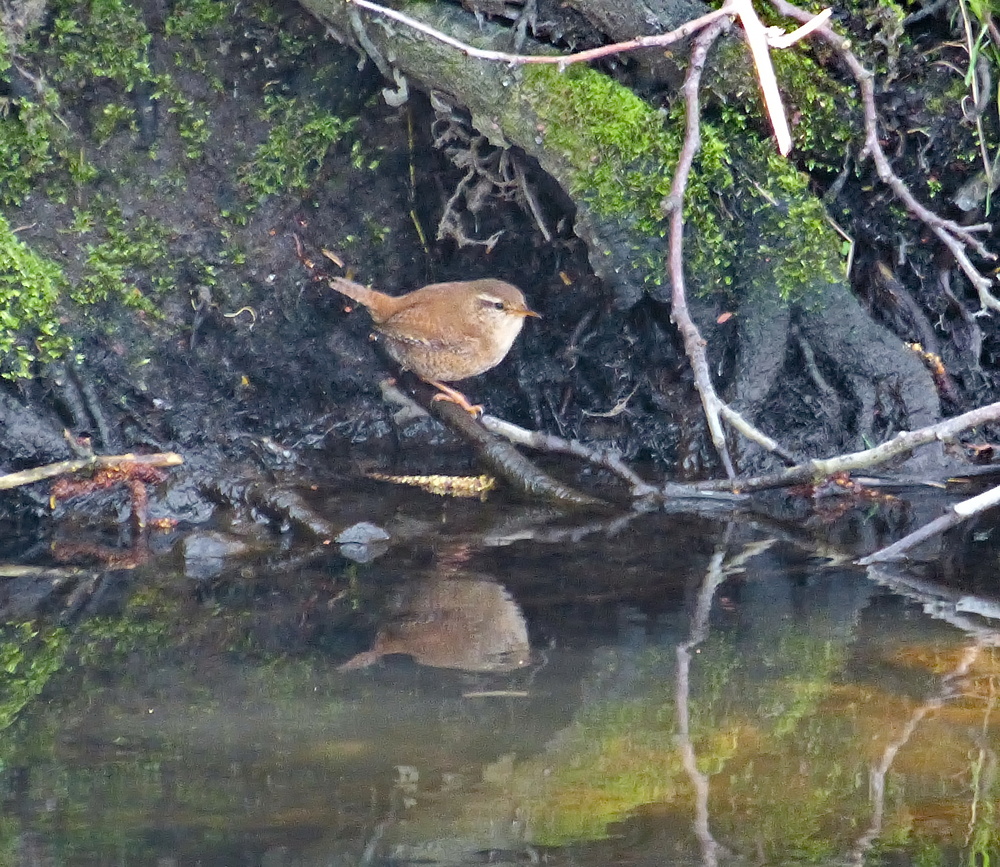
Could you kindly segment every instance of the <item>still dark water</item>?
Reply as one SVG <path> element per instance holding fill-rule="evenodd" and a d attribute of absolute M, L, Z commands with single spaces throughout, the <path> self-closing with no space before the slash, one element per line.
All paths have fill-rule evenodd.
<path fill-rule="evenodd" d="M 794 864 L 989 865 L 1000 859 L 997 769 L 1000 661 L 989 594 L 941 590 L 918 575 L 858 570 L 849 555 L 750 519 L 680 517 L 661 514 L 571 521 L 534 509 L 444 501 L 417 493 L 350 502 L 335 492 L 316 495 L 318 506 L 385 526 L 393 538 L 366 563 L 348 559 L 336 545 L 312 546 L 262 534 L 239 559 L 213 558 L 221 538 L 203 532 L 153 541 L 164 552 L 135 568 L 5 574 L 0 755 L 0 865 L 238 865 L 577 864 L 581 865 Z"/>

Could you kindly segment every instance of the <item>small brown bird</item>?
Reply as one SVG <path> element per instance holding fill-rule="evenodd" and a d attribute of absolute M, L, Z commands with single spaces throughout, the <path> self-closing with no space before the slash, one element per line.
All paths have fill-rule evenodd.
<path fill-rule="evenodd" d="M 499 364 L 507 354 L 521 330 L 526 317 L 539 317 L 527 305 L 522 292 L 511 284 L 494 279 L 432 284 L 400 296 L 391 296 L 336 276 L 330 280 L 330 286 L 368 309 L 389 353 L 398 363 L 441 391 L 434 399 L 451 400 L 476 416 L 482 412 L 482 407 L 471 405 L 461 393 L 445 384 L 481 374 Z"/>

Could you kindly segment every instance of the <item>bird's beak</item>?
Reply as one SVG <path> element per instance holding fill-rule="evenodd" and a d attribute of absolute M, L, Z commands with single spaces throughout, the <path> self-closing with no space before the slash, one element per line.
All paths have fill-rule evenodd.
<path fill-rule="evenodd" d="M 532 310 L 525 308 L 527 309 L 522 310 L 510 311 L 524 317 L 542 318 L 540 314 Z"/>

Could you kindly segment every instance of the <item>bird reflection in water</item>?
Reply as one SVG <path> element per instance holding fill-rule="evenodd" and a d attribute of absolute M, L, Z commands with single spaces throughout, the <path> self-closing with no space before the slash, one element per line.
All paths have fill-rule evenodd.
<path fill-rule="evenodd" d="M 355 670 L 371 665 L 383 657 L 395 654 L 409 655 L 419 664 L 438 668 L 497 673 L 514 671 L 529 665 L 531 658 L 526 624 L 522 611 L 502 585 L 485 578 L 435 577 L 410 583 L 396 593 L 390 604 L 389 619 L 379 629 L 372 648 L 353 657 L 339 667 L 343 671 Z"/>

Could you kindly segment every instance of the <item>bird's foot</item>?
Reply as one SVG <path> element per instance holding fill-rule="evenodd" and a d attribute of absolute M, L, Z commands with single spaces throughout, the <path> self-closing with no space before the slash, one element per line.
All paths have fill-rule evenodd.
<path fill-rule="evenodd" d="M 456 404 L 476 418 L 478 418 L 484 414 L 484 407 L 481 405 L 472 405 L 462 393 L 438 381 L 432 380 L 426 380 L 441 392 L 432 398 L 433 401 L 448 401 Z"/>

